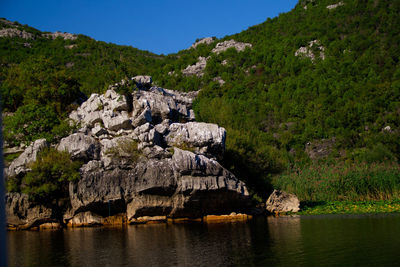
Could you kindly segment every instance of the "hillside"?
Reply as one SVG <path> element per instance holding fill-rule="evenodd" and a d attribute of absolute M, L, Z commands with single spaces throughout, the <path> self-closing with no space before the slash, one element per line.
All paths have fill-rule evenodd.
<path fill-rule="evenodd" d="M 17 28 L 33 38 L 5 37 L 0 38 L 1 67 L 0 76 L 3 107 L 15 115 L 5 118 L 5 139 L 10 142 L 30 141 L 40 137 L 59 138 L 69 131 L 63 120 L 77 98 L 96 92 L 104 92 L 107 85 L 127 76 L 142 74 L 152 75 L 157 86 L 184 91 L 201 90 L 194 106 L 197 120 L 219 124 L 227 130 L 226 154 L 223 165 L 248 184 L 250 188 L 259 193 L 269 192 L 272 176 L 293 168 L 301 168 L 314 162 L 356 164 L 361 163 L 398 162 L 400 158 L 400 30 L 400 1 L 366 0 L 300 0 L 293 10 L 240 33 L 220 39 L 205 39 L 196 47 L 163 57 L 130 47 L 104 43 L 81 35 L 72 40 L 61 36 L 53 39 L 30 27 L 1 21 L 2 28 Z M 235 40 L 238 47 L 221 49 L 221 42 L 229 46 L 229 40 Z"/>
<path fill-rule="evenodd" d="M 310 163 L 310 158 L 327 162 L 376 162 L 396 160 L 400 158 L 399 128 L 400 120 L 400 31 L 400 3 L 396 1 L 300 1 L 292 11 L 232 36 L 228 36 L 218 42 L 231 39 L 252 44 L 252 48 L 239 53 L 232 49 L 217 55 L 210 52 L 217 42 L 179 53 L 181 57 L 169 70 L 179 74 L 174 80 L 164 75 L 163 84 L 168 87 L 187 88 L 191 84 L 183 78 L 180 82 L 179 70 L 184 69 L 185 64 L 191 64 L 200 56 L 209 58 L 203 76 L 197 80 L 193 89 L 200 83 L 203 88 L 197 100 L 195 111 L 198 119 L 219 124 L 228 129 L 227 143 L 228 157 L 225 164 L 235 170 L 238 177 L 254 177 L 254 184 L 259 188 L 260 177 L 268 178 L 268 174 L 280 172 L 290 166 Z M 212 80 L 220 76 L 225 83 L 221 86 L 217 81 Z"/>

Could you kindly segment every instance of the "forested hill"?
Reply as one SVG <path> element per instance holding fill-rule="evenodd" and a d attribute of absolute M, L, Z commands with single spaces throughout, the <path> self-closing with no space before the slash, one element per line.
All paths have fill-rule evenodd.
<path fill-rule="evenodd" d="M 0 38 L 1 52 L 1 87 L 3 106 L 16 114 L 7 121 L 9 129 L 33 139 L 52 131 L 48 136 L 61 135 L 60 123 L 68 107 L 80 93 L 102 92 L 107 84 L 115 82 L 128 75 L 151 74 L 156 84 L 167 88 L 186 91 L 202 89 L 195 104 L 196 119 L 216 123 L 227 129 L 227 149 L 224 165 L 258 191 L 268 190 L 268 180 L 273 174 L 280 173 L 291 166 L 307 164 L 314 161 L 357 163 L 363 161 L 369 162 L 390 161 L 398 162 L 400 155 L 400 1 L 368 0 L 300 0 L 293 10 L 242 32 L 222 39 L 211 38 L 202 40 L 197 46 L 168 56 L 160 56 L 129 47 L 103 43 L 81 35 L 74 40 L 44 38 L 41 32 L 25 26 L 17 26 L 33 34 L 35 39 L 24 39 L 20 37 Z M 22 111 L 26 114 L 30 112 L 45 121 L 38 126 L 27 123 L 33 119 L 21 116 Z M 32 126 L 34 130 L 20 132 L 21 125 Z M 229 40 L 237 41 L 230 49 L 230 44 Z M 1 27 L 14 27 L 5 22 Z"/>

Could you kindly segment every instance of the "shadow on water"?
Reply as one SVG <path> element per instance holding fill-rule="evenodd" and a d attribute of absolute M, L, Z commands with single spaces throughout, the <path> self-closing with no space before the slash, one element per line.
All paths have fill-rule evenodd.
<path fill-rule="evenodd" d="M 251 266 L 334 265 L 338 266 L 359 265 L 392 265 L 400 260 L 398 249 L 400 245 L 400 215 L 356 216 L 337 216 L 316 216 L 266 217 L 258 218 L 246 223 L 199 224 L 175 224 L 141 225 L 116 228 L 79 228 L 56 231 L 30 231 L 8 232 L 9 266 L 212 266 Z"/>

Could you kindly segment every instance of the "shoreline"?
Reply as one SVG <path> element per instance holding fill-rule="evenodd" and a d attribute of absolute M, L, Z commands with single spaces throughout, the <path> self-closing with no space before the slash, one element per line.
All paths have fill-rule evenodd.
<path fill-rule="evenodd" d="M 14 231 L 27 230 L 31 231 L 46 230 L 53 230 L 79 228 L 104 227 L 117 227 L 133 225 L 168 224 L 202 223 L 209 224 L 247 222 L 259 217 L 267 217 L 271 216 L 276 218 L 299 217 L 304 217 L 324 215 L 367 215 L 390 214 L 400 214 L 400 200 L 381 200 L 379 201 L 326 201 L 302 202 L 300 211 L 296 213 L 287 213 L 273 214 L 265 213 L 257 215 L 253 215 L 242 213 L 233 213 L 226 215 L 208 215 L 197 218 L 170 218 L 166 216 L 147 216 L 141 217 L 128 221 L 125 214 L 119 214 L 112 216 L 104 217 L 102 221 L 92 222 L 65 222 L 62 224 L 58 222 L 48 222 L 35 226 L 17 225 L 7 225 L 7 231 Z"/>
<path fill-rule="evenodd" d="M 232 213 L 228 215 L 208 215 L 198 218 L 188 218 L 184 217 L 180 218 L 169 218 L 166 216 L 147 216 L 128 221 L 125 214 L 118 214 L 113 216 L 105 217 L 99 222 L 85 222 L 75 223 L 68 222 L 62 224 L 58 222 L 47 222 L 36 226 L 26 225 L 7 225 L 7 231 L 17 231 L 26 230 L 30 231 L 45 230 L 54 230 L 63 229 L 80 228 L 103 227 L 116 227 L 134 225 L 166 224 L 202 223 L 211 224 L 239 222 L 246 222 L 252 220 L 254 216 L 252 215 L 240 213 Z"/>

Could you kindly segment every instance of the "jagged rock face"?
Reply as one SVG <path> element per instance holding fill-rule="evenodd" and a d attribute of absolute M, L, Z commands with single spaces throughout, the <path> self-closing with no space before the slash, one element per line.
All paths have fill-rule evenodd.
<path fill-rule="evenodd" d="M 283 191 L 278 190 L 274 190 L 266 202 L 266 209 L 271 213 L 279 213 L 294 212 L 298 212 L 300 208 L 300 202 L 298 198 L 294 194 L 290 194 Z"/>
<path fill-rule="evenodd" d="M 246 199 L 248 195 L 247 189 L 244 184 L 237 179 L 217 162 L 204 156 L 195 154 L 191 152 L 174 148 L 173 157 L 160 160 L 150 159 L 131 164 L 130 168 L 120 169 L 117 164 L 113 169 L 107 170 L 102 167 L 100 162 L 90 162 L 82 167 L 82 179 L 78 182 L 70 185 L 70 193 L 72 212 L 76 214 L 82 212 L 91 211 L 103 215 L 109 213 L 109 206 L 112 214 L 126 212 L 129 220 L 143 216 L 181 216 L 190 217 L 201 216 L 213 212 L 231 211 L 246 207 Z"/>
<path fill-rule="evenodd" d="M 6 172 L 7 176 L 11 177 L 12 176 L 21 175 L 25 173 L 29 170 L 28 165 L 30 163 L 36 161 L 38 154 L 44 149 L 48 147 L 48 143 L 47 143 L 46 139 L 38 139 L 26 148 L 24 152 L 16 159 L 11 163 L 7 171 Z"/>
<path fill-rule="evenodd" d="M 133 222 L 144 216 L 197 217 L 213 213 L 228 213 L 242 210 L 248 203 L 248 194 L 246 186 L 231 173 L 222 167 L 215 159 L 222 158 L 225 147 L 226 130 L 215 124 L 195 122 L 192 104 L 198 92 L 182 93 L 157 87 L 143 88 L 126 95 L 119 95 L 115 90 L 120 86 L 126 86 L 128 82 L 122 82 L 111 86 L 104 95 L 94 94 L 75 111 L 70 114 L 69 118 L 82 126 L 78 131 L 62 139 L 56 148 L 61 151 L 68 151 L 73 159 L 86 163 L 80 168 L 81 180 L 69 184 L 69 202 L 56 210 L 58 215 L 62 212 L 64 223 L 74 225 L 103 223 L 97 216 L 106 216 L 124 213 L 129 221 Z M 10 213 L 19 214 L 19 205 L 13 204 L 19 201 L 15 194 L 16 200 L 10 200 Z M 40 206 L 31 206 L 27 209 L 44 209 Z M 32 153 L 30 146 L 24 153 Z M 27 218 L 25 224 L 35 220 Z M 54 214 L 49 217 L 54 220 Z M 31 147 L 35 147 L 37 140 Z"/>
<path fill-rule="evenodd" d="M 53 213 L 53 210 L 49 208 L 42 205 L 37 205 L 30 202 L 26 194 L 18 193 L 7 193 L 5 197 L 5 206 L 6 210 L 7 224 L 8 224 L 14 227 L 29 228 L 40 225 L 40 224 L 55 221 Z"/>

